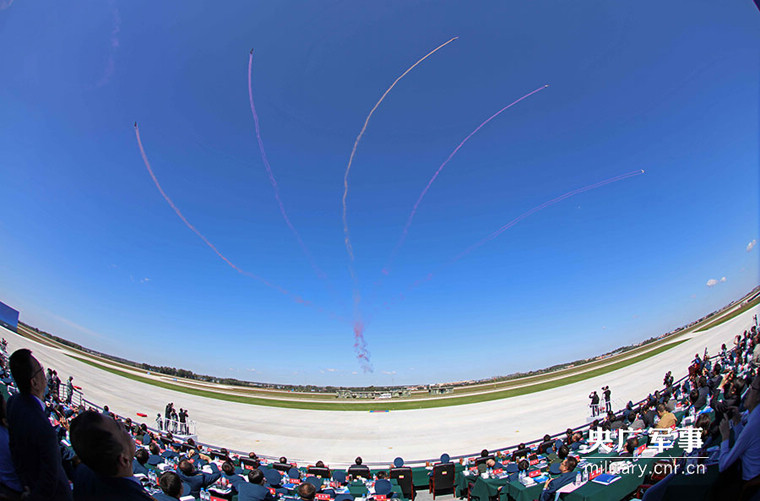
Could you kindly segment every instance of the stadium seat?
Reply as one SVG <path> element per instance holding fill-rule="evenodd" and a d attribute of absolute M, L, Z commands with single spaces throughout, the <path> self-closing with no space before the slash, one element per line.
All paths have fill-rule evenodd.
<path fill-rule="evenodd" d="M 307 474 L 313 475 L 320 478 L 325 478 L 329 479 L 331 477 L 331 473 L 329 468 L 324 468 L 320 467 L 310 466 L 307 470 Z"/>
<path fill-rule="evenodd" d="M 409 467 L 395 467 L 390 470 L 389 478 L 396 480 L 401 488 L 402 492 L 404 498 L 412 500 L 414 499 L 416 495 L 413 483 L 413 470 Z"/>
<path fill-rule="evenodd" d="M 455 474 L 455 463 L 446 463 L 444 464 L 439 464 L 434 466 L 429 481 L 429 491 L 433 496 L 435 500 L 436 494 L 440 491 L 454 490 Z"/>
<path fill-rule="evenodd" d="M 353 465 L 349 467 L 349 468 L 347 473 L 354 478 L 361 477 L 367 479 L 371 479 L 372 477 L 369 467 L 365 465 Z"/>

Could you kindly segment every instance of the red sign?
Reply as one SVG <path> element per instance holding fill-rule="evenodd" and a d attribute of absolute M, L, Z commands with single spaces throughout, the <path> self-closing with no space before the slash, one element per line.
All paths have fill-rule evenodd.
<path fill-rule="evenodd" d="M 600 468 L 592 468 L 589 474 L 589 480 L 592 480 L 600 475 L 602 472 Z"/>
<path fill-rule="evenodd" d="M 297 479 L 299 478 L 295 479 L 291 479 L 290 478 L 289 483 L 296 485 L 301 483 L 301 479 Z"/>
<path fill-rule="evenodd" d="M 253 465 L 247 464 L 245 463 L 241 466 L 243 466 L 243 469 L 248 470 L 252 470 L 254 469 Z"/>
<path fill-rule="evenodd" d="M 330 499 L 330 495 L 325 493 L 317 493 L 315 496 L 317 500 L 324 501 L 326 501 Z"/>
<path fill-rule="evenodd" d="M 374 499 L 377 501 L 386 501 L 387 497 L 386 495 L 376 495 L 378 494 L 374 495 Z"/>
<path fill-rule="evenodd" d="M 274 488 L 268 488 L 269 492 L 274 496 L 276 495 L 276 492 Z"/>
<path fill-rule="evenodd" d="M 504 472 L 503 471 L 500 467 L 499 469 L 494 469 L 492 474 L 499 475 Z"/>
<path fill-rule="evenodd" d="M 217 496 L 213 494 L 211 494 L 210 497 L 210 501 L 228 501 L 224 498 L 222 498 Z"/>
<path fill-rule="evenodd" d="M 533 470 L 528 473 L 529 477 L 536 477 L 540 475 L 541 474 L 540 470 Z"/>
<path fill-rule="evenodd" d="M 539 459 L 536 458 L 529 461 L 530 466 L 531 465 L 535 465 L 539 463 Z"/>

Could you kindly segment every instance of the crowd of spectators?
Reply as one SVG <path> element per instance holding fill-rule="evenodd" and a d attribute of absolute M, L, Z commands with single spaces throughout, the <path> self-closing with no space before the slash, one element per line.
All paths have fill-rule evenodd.
<path fill-rule="evenodd" d="M 320 460 L 303 471 L 283 457 L 271 463 L 252 453 L 241 456 L 224 449 L 209 449 L 191 439 L 179 440 L 168 429 L 150 430 L 147 425 L 114 415 L 106 405 L 101 409 L 72 404 L 69 377 L 65 397 L 61 398 L 61 382 L 54 370 L 44 368 L 28 349 L 18 349 L 7 360 L 7 367 L 0 363 L 0 378 L 14 390 L 6 405 L 0 397 L 0 499 L 57 500 L 174 500 L 186 496 L 207 500 L 209 487 L 237 495 L 240 501 L 272 501 L 277 497 L 294 495 L 292 485 L 299 500 L 311 501 L 317 497 L 341 500 L 340 489 L 353 479 L 372 479 L 375 494 L 393 496 L 391 478 L 397 479 L 393 472 L 406 467 L 400 457 L 386 470 L 372 473 L 359 456 L 348 470 L 332 469 Z M 471 461 L 480 473 L 505 470 L 516 481 L 524 477 L 537 453 L 545 457 L 553 477 L 546 480 L 540 500 L 553 499 L 558 490 L 577 479 L 579 455 L 594 439 L 594 434 L 641 430 L 622 443 L 620 458 L 633 457 L 655 429 L 671 429 L 688 423 L 699 431 L 698 444 L 681 461 L 696 464 L 717 465 L 721 475 L 713 488 L 717 499 L 749 499 L 760 490 L 760 413 L 754 410 L 760 400 L 760 350 L 755 349 L 760 339 L 756 325 L 736 337 L 731 348 L 724 345 L 717 355 L 697 354 L 688 366 L 688 376 L 677 383 L 668 371 L 661 386 L 636 405 L 632 401 L 616 413 L 610 408 L 587 428 L 569 429 L 559 435 L 546 435 L 532 446 L 523 443 L 507 450 L 485 451 Z M 650 487 L 652 497 L 677 477 L 674 473 Z M 444 453 L 439 464 L 449 464 L 453 460 Z"/>

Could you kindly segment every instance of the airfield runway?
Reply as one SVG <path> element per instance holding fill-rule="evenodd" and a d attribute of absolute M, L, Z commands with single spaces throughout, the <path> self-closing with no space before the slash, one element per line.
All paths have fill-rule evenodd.
<path fill-rule="evenodd" d="M 358 454 L 368 463 L 389 463 L 398 455 L 408 461 L 438 458 L 444 451 L 451 455 L 474 454 L 484 448 L 493 449 L 539 438 L 546 433 L 554 434 L 586 422 L 590 392 L 609 384 L 614 402 L 638 401 L 661 387 L 664 374 L 670 369 L 676 379 L 683 376 L 695 353 L 702 353 L 706 347 L 711 355 L 717 353 L 722 343 L 732 346 L 734 336 L 749 328 L 754 314 L 760 313 L 759 305 L 726 322 L 701 333 L 692 332 L 673 336 L 669 342 L 683 339 L 687 341 L 660 354 L 606 374 L 557 388 L 505 399 L 457 406 L 412 410 L 395 410 L 390 412 L 302 410 L 234 403 L 182 393 L 127 379 L 76 360 L 62 350 L 41 344 L 2 328 L 0 334 L 7 339 L 9 352 L 22 347 L 30 348 L 43 366 L 56 369 L 63 382 L 72 374 L 77 385 L 83 388 L 85 398 L 100 405 L 106 404 L 115 413 L 138 420 L 137 412 L 146 413 L 148 426 L 155 426 L 155 417 L 170 400 L 179 408 L 189 409 L 191 419 L 196 420 L 199 441 L 242 451 L 253 451 L 266 456 L 283 456 L 300 463 L 312 463 L 320 459 L 333 466 L 350 464 Z"/>

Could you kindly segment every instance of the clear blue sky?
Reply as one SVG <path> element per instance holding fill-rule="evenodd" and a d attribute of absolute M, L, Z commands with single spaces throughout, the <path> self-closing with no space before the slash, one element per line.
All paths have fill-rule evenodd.
<path fill-rule="evenodd" d="M 0 299 L 21 311 L 21 320 L 91 347 L 135 360 L 260 381 L 349 385 L 429 382 L 488 377 L 593 355 L 663 333 L 735 299 L 758 283 L 758 186 L 760 14 L 752 1 L 534 2 L 162 2 L 0 2 Z M 423 55 L 455 35 L 460 38 L 428 58 L 399 82 L 376 111 L 357 150 L 349 178 L 348 213 L 373 372 L 364 373 L 353 352 L 352 288 L 341 220 L 343 178 L 351 148 L 367 114 L 393 80 Z M 286 288 L 340 318 L 303 305 L 231 269 L 181 222 L 156 189 L 140 157 L 132 123 L 136 121 L 158 181 L 191 223 L 237 266 Z M 465 135 L 498 109 L 546 83 L 551 85 L 488 123 L 447 165 L 422 203 L 388 278 L 375 286 L 420 190 Z M 250 48 L 254 52 L 253 89 L 264 142 L 286 211 L 327 280 L 318 279 L 280 214 L 259 153 L 248 100 L 247 69 Z M 534 214 L 451 266 L 444 266 L 457 254 L 525 211 L 572 190 L 641 168 L 647 173 L 572 197 Z M 435 278 L 416 289 L 409 286 L 432 271 Z"/>

